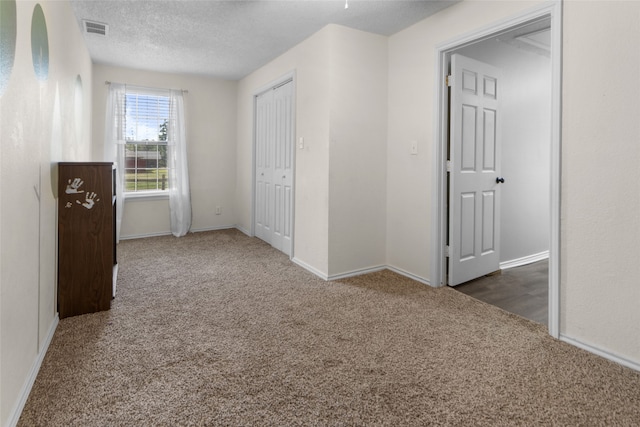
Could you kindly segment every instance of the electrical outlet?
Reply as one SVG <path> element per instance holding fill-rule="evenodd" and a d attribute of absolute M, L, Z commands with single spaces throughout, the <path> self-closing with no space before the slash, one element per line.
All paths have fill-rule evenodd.
<path fill-rule="evenodd" d="M 215 214 L 218 215 L 222 214 L 221 213 L 221 208 L 220 206 L 216 206 L 215 210 Z"/>

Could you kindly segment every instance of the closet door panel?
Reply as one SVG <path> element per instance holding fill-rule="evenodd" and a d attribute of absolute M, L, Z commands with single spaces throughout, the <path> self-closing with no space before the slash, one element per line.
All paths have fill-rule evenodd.
<path fill-rule="evenodd" d="M 255 224 L 256 236 L 266 241 L 276 248 L 290 255 L 292 246 L 293 171 L 294 140 L 293 127 L 293 83 L 289 81 L 256 97 L 256 125 L 255 147 L 256 165 Z"/>

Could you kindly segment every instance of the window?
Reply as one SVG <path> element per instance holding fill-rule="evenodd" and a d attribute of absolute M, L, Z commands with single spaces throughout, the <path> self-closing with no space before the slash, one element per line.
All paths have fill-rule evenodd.
<path fill-rule="evenodd" d="M 191 227 L 191 204 L 187 155 L 186 126 L 183 90 L 168 90 L 131 87 L 121 83 L 109 82 L 109 94 L 107 101 L 105 128 L 105 150 L 104 157 L 106 161 L 113 161 L 117 168 L 116 191 L 116 239 L 118 238 L 123 216 L 125 196 L 135 198 L 142 196 L 169 198 L 170 225 L 172 234 L 177 237 L 185 235 Z"/>
<path fill-rule="evenodd" d="M 126 193 L 132 193 L 154 191 L 167 191 L 169 171 L 167 161 L 167 143 L 170 103 L 170 99 L 168 95 L 151 94 L 127 90 L 125 97 L 125 182 L 124 189 Z"/>

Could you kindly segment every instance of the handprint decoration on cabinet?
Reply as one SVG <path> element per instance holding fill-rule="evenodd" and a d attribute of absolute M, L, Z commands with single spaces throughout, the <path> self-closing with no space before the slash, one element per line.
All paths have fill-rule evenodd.
<path fill-rule="evenodd" d="M 65 194 L 81 194 L 86 192 L 79 188 L 85 183 L 81 178 L 72 178 L 74 179 L 69 179 L 65 190 Z M 83 201 L 76 199 L 76 204 L 80 205 L 87 209 L 92 209 L 96 202 L 100 201 L 96 193 L 92 191 L 87 192 Z M 70 208 L 74 205 L 69 201 L 67 201 L 64 208 Z"/>
<path fill-rule="evenodd" d="M 114 288 L 117 269 L 115 242 L 115 192 L 113 164 L 104 162 L 84 163 L 66 163 L 59 163 L 58 193 L 59 197 L 58 222 L 58 247 L 59 253 L 58 284 L 58 307 L 60 318 L 105 310 L 109 310 Z"/>
<path fill-rule="evenodd" d="M 65 193 L 68 194 L 73 194 L 82 193 L 85 191 L 80 189 L 84 182 L 81 178 L 75 178 L 73 179 L 69 179 L 66 188 Z"/>

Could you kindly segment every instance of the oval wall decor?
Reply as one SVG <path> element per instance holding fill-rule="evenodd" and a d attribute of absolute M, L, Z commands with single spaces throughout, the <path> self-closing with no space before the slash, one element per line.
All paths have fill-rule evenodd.
<path fill-rule="evenodd" d="M 48 36 L 46 22 L 42 8 L 40 4 L 36 4 L 32 17 L 31 38 L 32 55 L 34 70 L 38 80 L 43 81 L 48 78 L 49 66 L 49 55 Z"/>
<path fill-rule="evenodd" d="M 10 78 L 15 58 L 16 39 L 17 27 L 16 0 L 2 0 L 0 3 L 0 96 L 2 95 L 7 85 Z"/>

